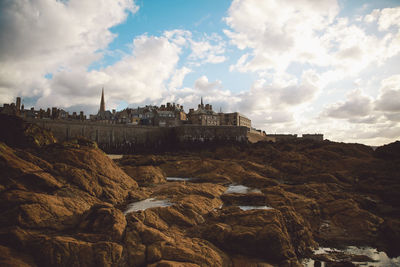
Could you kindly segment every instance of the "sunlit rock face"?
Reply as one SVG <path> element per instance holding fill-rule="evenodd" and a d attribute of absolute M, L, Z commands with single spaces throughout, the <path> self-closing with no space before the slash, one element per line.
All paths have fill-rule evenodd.
<path fill-rule="evenodd" d="M 366 246 L 387 252 L 386 262 L 395 262 L 400 250 L 399 191 L 399 161 L 396 143 L 374 151 L 368 147 L 354 144 L 306 141 L 279 143 L 259 143 L 237 147 L 232 146 L 170 153 L 123 156 L 112 160 L 91 141 L 80 139 L 65 143 L 47 143 L 21 148 L 8 143 L 0 142 L 0 241 L 0 265 L 37 266 L 91 266 L 95 265 L 130 266 L 247 266 L 277 266 L 302 266 L 302 260 L 341 264 L 363 260 L 361 252 L 352 252 L 352 257 L 318 253 L 320 247 Z"/>

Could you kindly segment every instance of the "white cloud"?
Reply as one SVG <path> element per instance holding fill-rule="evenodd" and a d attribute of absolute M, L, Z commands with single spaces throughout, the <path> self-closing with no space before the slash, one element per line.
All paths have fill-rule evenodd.
<path fill-rule="evenodd" d="M 131 53 L 125 53 L 121 60 L 104 68 L 88 71 L 89 66 L 102 58 L 107 52 L 107 47 L 116 36 L 109 29 L 124 21 L 129 13 L 136 13 L 138 8 L 132 0 L 81 1 L 75 0 L 60 2 L 41 0 L 26 2 L 22 1 L 2 2 L 0 20 L 0 101 L 11 102 L 17 96 L 37 98 L 36 107 L 56 106 L 66 108 L 74 106 L 84 108 L 86 112 L 96 112 L 100 89 L 105 86 L 107 108 L 116 108 L 121 101 L 131 104 L 146 104 L 160 102 L 169 90 L 180 88 L 186 75 L 192 71 L 187 65 L 177 68 L 182 49 L 188 49 L 191 53 L 189 57 L 189 64 L 219 63 L 225 60 L 225 43 L 217 34 L 203 35 L 199 40 L 193 37 L 191 31 L 181 30 L 165 31 L 160 37 L 144 35 L 135 37 L 131 46 Z M 47 73 L 53 74 L 51 79 L 44 78 Z"/>
<path fill-rule="evenodd" d="M 391 25 L 397 27 L 395 32 L 387 32 L 383 38 L 371 34 L 367 34 L 364 28 L 355 24 L 348 19 L 337 17 L 339 10 L 338 2 L 334 0 L 314 1 L 309 0 L 297 1 L 282 1 L 270 0 L 261 2 L 256 0 L 236 0 L 232 4 L 225 20 L 231 29 L 223 31 L 231 39 L 231 43 L 240 49 L 251 49 L 240 58 L 236 64 L 231 66 L 231 71 L 236 70 L 243 72 L 257 72 L 262 75 L 267 71 L 274 73 L 284 73 L 292 63 L 308 64 L 314 67 L 322 67 L 329 68 L 325 77 L 329 79 L 326 84 L 338 77 L 344 78 L 352 75 L 356 75 L 373 63 L 381 64 L 386 60 L 400 52 L 399 16 L 400 8 L 377 10 L 364 17 L 364 21 L 378 23 L 381 30 L 388 30 Z"/>
<path fill-rule="evenodd" d="M 209 82 L 207 77 L 204 75 L 203 75 L 195 81 L 194 88 L 198 90 L 204 91 L 208 91 L 221 88 L 221 81 L 218 80 L 213 82 Z"/>
<path fill-rule="evenodd" d="M 206 63 L 210 63 L 215 64 L 224 62 L 227 58 L 224 56 L 225 50 L 225 43 L 220 36 L 214 34 L 210 36 L 206 35 L 200 41 L 196 41 L 192 39 L 188 40 L 190 41 L 192 53 L 189 55 L 189 59 L 193 61 L 192 64 L 198 65 Z"/>
<path fill-rule="evenodd" d="M 165 85 L 167 81 L 171 78 L 170 84 L 173 86 L 179 86 L 186 73 L 191 71 L 185 67 L 176 71 L 176 66 L 179 59 L 181 48 L 164 36 L 159 37 L 143 35 L 136 38 L 133 42 L 132 54 L 125 57 L 116 63 L 103 69 L 89 72 L 71 71 L 63 71 L 55 74 L 50 82 L 52 89 L 50 93 L 41 97 L 38 101 L 39 106 L 48 103 L 61 107 L 61 106 L 91 104 L 94 106 L 98 101 L 99 90 L 104 86 L 106 93 L 106 99 L 107 109 L 115 108 L 121 100 L 131 104 L 148 103 L 160 100 L 163 94 L 167 89 Z"/>
<path fill-rule="evenodd" d="M 109 31 L 109 28 L 120 23 L 126 19 L 129 12 L 134 13 L 139 9 L 132 1 L 126 0 L 85 1 L 71 0 L 66 2 L 45 0 L 29 1 L 1 1 L 0 30 L 0 96 L 8 95 L 10 97 L 14 97 L 19 94 L 26 96 L 39 96 L 44 93 L 48 93 L 45 88 L 49 82 L 43 77 L 47 73 L 56 73 L 63 70 L 85 71 L 87 66 L 102 57 L 102 52 L 116 35 Z M 0 99 L 4 101 L 9 99 Z"/>
<path fill-rule="evenodd" d="M 379 16 L 379 23 L 378 21 L 379 26 L 379 30 L 384 31 L 384 30 L 388 30 L 390 26 L 396 25 L 398 28 L 400 25 L 400 7 L 395 7 L 397 8 L 386 8 L 380 11 L 380 12 L 375 10 L 372 12 L 378 16 Z"/>
<path fill-rule="evenodd" d="M 209 81 L 207 76 L 203 75 L 194 81 L 193 87 L 186 87 L 179 89 L 171 89 L 168 91 L 164 92 L 163 99 L 161 102 L 173 102 L 178 103 L 183 105 L 187 108 L 195 108 L 200 103 L 200 99 L 203 98 L 204 103 L 212 104 L 214 111 L 218 112 L 220 108 L 225 112 L 232 111 L 236 111 L 240 102 L 240 96 L 231 93 L 231 91 L 224 89 L 222 85 L 222 82 L 218 80 L 214 81 Z"/>
<path fill-rule="evenodd" d="M 393 112 L 400 113 L 400 74 L 398 75 L 394 75 L 383 80 L 381 83 L 380 93 L 376 102 L 376 110 L 378 110 L 392 113 Z M 393 116 L 395 115 L 390 115 Z"/>
<path fill-rule="evenodd" d="M 332 89 L 332 84 L 338 87 L 347 86 L 340 91 L 346 91 L 353 79 L 357 85 L 370 78 L 363 75 L 373 68 L 393 69 L 385 63 L 400 53 L 400 7 L 379 9 L 367 14 L 353 18 L 339 17 L 339 6 L 337 1 L 275 1 L 237 0 L 232 3 L 225 21 L 230 28 L 224 31 L 231 44 L 244 51 L 235 64 L 230 66 L 230 71 L 249 72 L 256 73 L 260 78 L 249 91 L 239 95 L 243 99 L 238 105 L 259 125 L 271 130 L 303 132 L 308 131 L 323 132 L 336 140 L 354 140 L 372 143 L 388 141 L 398 132 L 399 113 L 399 93 L 397 75 L 384 80 L 378 95 L 370 90 L 368 95 L 359 89 L 350 91 L 343 101 L 322 105 L 313 101 L 318 96 L 317 100 L 329 103 L 327 92 Z M 300 83 L 295 78 L 304 73 Z M 331 96 L 338 97 L 338 93 L 331 90 Z M 385 134 L 387 129 L 398 129 L 389 131 L 391 135 Z M 307 73 L 304 69 L 315 69 Z"/>
<path fill-rule="evenodd" d="M 240 95 L 242 99 L 241 105 L 249 112 L 271 111 L 271 110 L 275 111 L 278 109 L 283 112 L 303 103 L 311 102 L 318 91 L 316 84 L 319 80 L 314 71 L 309 70 L 304 72 L 302 76 L 301 82 L 298 82 L 296 78 L 286 83 L 277 79 L 268 84 L 265 80 L 259 80 L 254 83 L 250 91 L 243 93 Z"/>
<path fill-rule="evenodd" d="M 320 127 L 326 132 L 331 132 L 331 135 L 335 140 L 360 142 L 368 144 L 380 144 L 389 142 L 400 137 L 400 100 L 400 90 L 399 85 L 400 79 L 400 75 L 393 75 L 382 80 L 378 95 L 375 99 L 364 94 L 361 90 L 357 89 L 352 91 L 346 96 L 346 100 L 337 102 L 326 106 L 319 119 Z"/>
<path fill-rule="evenodd" d="M 380 10 L 379 9 L 375 9 L 369 14 L 368 14 L 364 17 L 364 21 L 370 23 L 371 23 L 377 20 L 380 14 Z"/>
<path fill-rule="evenodd" d="M 330 105 L 326 107 L 324 112 L 326 116 L 334 118 L 345 119 L 359 118 L 360 117 L 368 116 L 371 112 L 373 108 L 373 103 L 371 98 L 362 93 L 362 91 L 357 89 L 347 94 L 345 101 L 340 102 Z"/>
<path fill-rule="evenodd" d="M 218 111 L 220 106 L 224 112 L 239 111 L 252 119 L 253 124 L 270 132 L 322 132 L 336 140 L 357 140 L 369 142 L 385 142 L 400 132 L 400 75 L 394 75 L 393 67 L 384 65 L 400 52 L 400 7 L 373 10 L 370 14 L 358 14 L 354 18 L 338 17 L 339 7 L 337 0 L 294 0 L 234 0 L 224 20 L 230 28 L 224 30 L 224 39 L 217 34 L 194 32 L 181 29 L 168 30 L 157 36 L 147 35 L 135 36 L 129 46 L 131 50 L 123 53 L 120 60 L 108 66 L 88 71 L 89 66 L 101 60 L 106 60 L 104 56 L 116 51 L 107 51 L 109 44 L 117 37 L 110 29 L 124 21 L 130 13 L 136 13 L 138 8 L 132 0 L 77 1 L 16 0 L 0 2 L 0 102 L 10 102 L 18 95 L 38 99 L 37 107 L 55 106 L 97 112 L 101 87 L 105 87 L 107 109 L 115 108 L 123 101 L 131 106 L 172 102 L 183 104 L 185 108 L 196 107 L 202 97 Z M 249 72 L 256 75 L 249 75 L 254 81 L 252 85 L 240 92 L 234 92 L 224 88 L 224 76 L 209 81 L 210 74 L 204 65 L 221 63 L 235 57 L 240 58 L 230 66 L 230 71 Z M 374 81 L 376 88 L 368 84 L 370 71 L 377 77 L 382 77 L 383 73 L 375 74 L 375 69 L 380 68 L 387 71 L 382 82 Z M 340 97 L 340 93 L 331 88 L 341 88 L 340 92 L 351 90 L 342 101 L 331 102 L 327 97 Z M 187 86 L 188 77 L 198 76 L 191 86 Z M 43 77 L 49 73 L 53 75 L 52 80 Z"/>
<path fill-rule="evenodd" d="M 192 70 L 186 67 L 181 67 L 183 68 L 177 69 L 176 68 L 175 72 L 171 78 L 170 82 L 169 83 L 168 88 L 172 89 L 173 88 L 179 88 L 182 86 L 183 82 L 184 79 L 186 75 L 192 72 Z"/>
<path fill-rule="evenodd" d="M 171 40 L 171 41 L 177 45 L 182 46 L 187 45 L 188 40 L 191 40 L 192 36 L 192 34 L 191 32 L 186 30 L 182 30 L 176 29 L 177 30 L 166 31 L 164 32 L 164 36 Z"/>
<path fill-rule="evenodd" d="M 237 0 L 232 3 L 228 13 L 228 17 L 224 19 L 233 30 L 224 30 L 225 34 L 230 38 L 232 43 L 240 49 L 248 48 L 252 49 L 252 58 L 243 62 L 243 66 L 250 71 L 256 71 L 266 69 L 274 69 L 281 72 L 285 70 L 292 60 L 300 61 L 311 60 L 316 57 L 320 57 L 324 55 L 324 49 L 316 31 L 321 30 L 332 22 L 338 11 L 338 5 L 335 0 L 315 1 L 278 1 L 270 0 L 266 1 L 248 0 Z"/>

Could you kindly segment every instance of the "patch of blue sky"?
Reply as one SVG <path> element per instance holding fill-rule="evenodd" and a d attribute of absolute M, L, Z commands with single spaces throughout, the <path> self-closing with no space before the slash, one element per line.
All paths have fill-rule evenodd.
<path fill-rule="evenodd" d="M 186 75 L 183 85 L 183 87 L 193 87 L 196 80 L 200 77 L 204 75 L 208 78 L 209 82 L 213 82 L 217 80 L 221 80 L 221 89 L 230 91 L 233 93 L 237 93 L 243 91 L 247 91 L 251 86 L 255 78 L 257 78 L 255 73 L 239 73 L 236 71 L 229 72 L 229 63 L 225 63 L 213 64 L 208 63 L 201 66 L 194 68 L 194 71 Z"/>
<path fill-rule="evenodd" d="M 222 32 L 221 28 L 226 26 L 222 19 L 231 2 L 226 0 L 217 1 L 211 0 L 196 1 L 178 0 L 174 1 L 156 0 L 140 0 L 136 2 L 140 7 L 136 14 L 129 14 L 126 21 L 112 28 L 111 31 L 118 35 L 109 46 L 109 49 L 126 49 L 125 44 L 132 42 L 135 37 L 145 34 L 157 36 L 163 35 L 164 31 L 177 29 L 204 32 Z"/>
<path fill-rule="evenodd" d="M 366 15 L 370 13 L 375 9 L 380 9 L 387 8 L 396 7 L 400 4 L 398 0 L 378 0 L 380 1 L 372 0 L 365 0 L 361 2 L 362 1 L 346 0 L 339 0 L 340 11 L 339 16 L 339 17 L 343 17 L 356 18 L 362 15 Z"/>
<path fill-rule="evenodd" d="M 29 109 L 34 106 L 37 102 L 39 98 L 39 96 L 35 96 L 31 97 L 22 96 L 21 99 L 21 104 L 24 105 L 24 109 Z"/>
<path fill-rule="evenodd" d="M 126 49 L 115 49 L 113 50 L 107 49 L 103 51 L 96 51 L 99 53 L 103 53 L 103 55 L 100 60 L 95 61 L 91 63 L 88 67 L 88 71 L 97 70 L 103 69 L 118 62 L 119 61 L 125 56 L 131 53 L 131 52 Z"/>
<path fill-rule="evenodd" d="M 104 57 L 100 60 L 91 64 L 87 70 L 98 70 L 114 64 L 123 58 L 124 55 L 132 53 L 133 40 L 138 37 L 145 34 L 151 36 L 161 36 L 167 31 L 178 29 L 192 31 L 194 41 L 199 41 L 205 32 L 209 35 L 216 33 L 224 38 L 225 36 L 221 30 L 228 27 L 223 20 L 232 1 L 226 0 L 215 1 L 211 0 L 196 1 L 178 0 L 174 1 L 154 0 L 140 0 L 135 2 L 139 6 L 139 10 L 134 14 L 129 13 L 127 20 L 109 30 L 116 35 L 104 53 Z M 180 59 L 185 59 L 191 53 L 187 49 L 183 49 Z M 186 66 L 187 60 L 180 60 L 178 67 Z"/>
<path fill-rule="evenodd" d="M 117 106 L 116 110 L 122 110 L 128 107 L 128 102 L 124 101 L 120 101 Z"/>
<path fill-rule="evenodd" d="M 237 48 L 228 45 L 226 48 L 226 52 L 221 56 L 225 56 L 226 60 L 223 62 L 214 64 L 212 63 L 205 63 L 198 66 L 188 64 L 186 66 L 192 69 L 192 72 L 187 75 L 184 80 L 183 87 L 193 87 L 196 80 L 200 77 L 204 75 L 208 78 L 209 82 L 213 82 L 217 80 L 221 80 L 221 88 L 225 90 L 229 90 L 233 93 L 241 92 L 250 88 L 254 80 L 257 79 L 257 74 L 249 72 L 245 73 L 234 70 L 230 71 L 230 66 L 235 65 L 242 54 L 251 51 L 247 49 L 239 51 Z M 186 62 L 186 65 L 188 62 L 183 60 L 179 63 L 183 66 Z"/>

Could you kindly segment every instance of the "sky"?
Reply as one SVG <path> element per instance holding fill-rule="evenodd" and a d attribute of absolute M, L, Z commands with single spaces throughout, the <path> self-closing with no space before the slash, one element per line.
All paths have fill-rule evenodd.
<path fill-rule="evenodd" d="M 238 111 L 251 119 L 254 127 L 270 133 L 323 133 L 325 138 L 335 141 L 380 145 L 400 139 L 400 0 L 367 1 L 333 0 L 204 0 L 198 1 L 176 0 L 1 0 L 0 5 L 0 103 L 12 103 L 20 95 L 26 108 L 58 107 L 70 111 L 84 111 L 89 114 L 96 114 L 100 105 L 101 88 L 105 91 L 106 108 L 121 110 L 127 107 L 162 104 L 172 102 L 183 105 L 186 111 L 197 106 L 201 97 L 217 111 L 229 112 Z"/>

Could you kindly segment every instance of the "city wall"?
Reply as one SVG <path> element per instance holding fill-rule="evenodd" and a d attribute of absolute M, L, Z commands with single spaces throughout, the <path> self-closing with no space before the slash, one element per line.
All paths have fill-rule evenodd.
<path fill-rule="evenodd" d="M 95 141 L 106 153 L 132 153 L 137 151 L 150 150 L 159 150 L 168 149 L 190 145 L 200 145 L 206 142 L 214 143 L 229 142 L 247 142 L 247 127 L 225 126 L 208 126 L 186 125 L 175 127 L 165 127 L 145 126 L 121 124 L 106 124 L 95 122 L 67 121 L 42 119 L 42 120 L 33 119 L 28 121 L 39 125 L 53 132 L 58 141 L 66 141 L 78 137 L 83 137 Z"/>
<path fill-rule="evenodd" d="M 208 126 L 186 125 L 174 127 L 175 135 L 180 143 L 191 142 L 247 142 L 247 136 L 248 128 L 243 126 Z"/>

